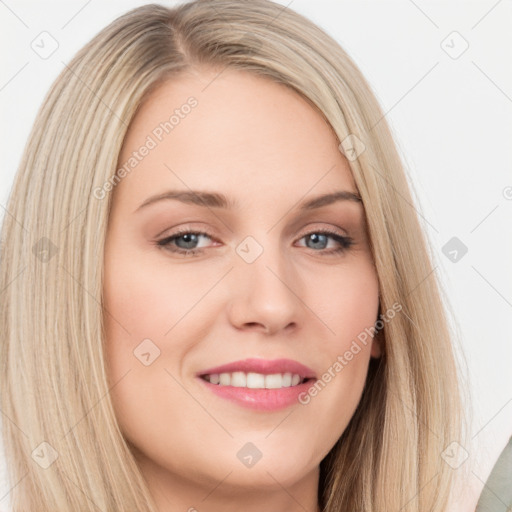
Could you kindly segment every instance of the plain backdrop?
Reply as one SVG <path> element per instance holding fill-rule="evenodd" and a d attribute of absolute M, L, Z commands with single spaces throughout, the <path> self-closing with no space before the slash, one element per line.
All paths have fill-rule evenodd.
<path fill-rule="evenodd" d="M 512 433 L 512 350 L 510 325 L 512 320 L 512 30 L 512 4 L 508 0 L 468 2 L 420 0 L 373 1 L 283 0 L 278 2 L 307 16 L 332 35 L 351 56 L 370 82 L 391 126 L 418 200 L 417 208 L 435 256 L 435 272 L 442 281 L 452 310 L 454 327 L 459 329 L 458 353 L 461 364 L 467 365 L 468 380 L 463 386 L 473 406 L 467 408 L 472 417 L 467 453 L 468 488 L 457 510 L 470 510 L 467 504 L 475 502 L 494 463 Z M 80 47 L 117 16 L 146 2 L 131 0 L 116 1 L 78 0 L 36 2 L 1 0 L 0 9 L 1 66 L 0 83 L 1 120 L 0 125 L 0 219 L 4 214 L 8 196 L 26 139 L 38 109 L 50 85 Z M 0 457 L 0 511 L 9 510 L 9 486 L 5 478 L 4 460 Z M 51 55 L 41 55 L 41 38 L 46 38 L 45 49 L 57 48 Z M 177 2 L 157 2 L 171 6 Z M 2 423 L 10 420 L 2 413 Z M 463 245 L 468 251 L 460 257 Z M 458 243 L 457 256 L 452 251 Z"/>

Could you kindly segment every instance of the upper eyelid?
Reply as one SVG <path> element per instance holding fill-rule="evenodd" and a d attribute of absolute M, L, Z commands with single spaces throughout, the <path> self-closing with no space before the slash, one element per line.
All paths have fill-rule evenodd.
<path fill-rule="evenodd" d="M 162 237 L 161 239 L 166 239 L 181 235 L 189 233 L 205 235 L 213 239 L 217 239 L 217 236 L 210 232 L 204 228 L 196 228 L 189 226 L 181 227 L 176 229 L 176 231 Z M 314 227 L 303 228 L 306 230 L 300 237 L 301 238 L 311 233 L 327 231 L 329 233 L 348 238 L 350 236 L 347 230 L 343 228 L 339 227 Z M 157 235 L 156 239 L 157 238 L 161 235 Z M 343 232 L 345 233 L 340 233 L 339 231 Z"/>

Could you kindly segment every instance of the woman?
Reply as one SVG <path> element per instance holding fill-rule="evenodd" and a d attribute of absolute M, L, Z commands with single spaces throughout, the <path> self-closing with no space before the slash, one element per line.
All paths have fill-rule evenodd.
<path fill-rule="evenodd" d="M 461 437 L 459 393 L 449 331 L 438 287 L 401 164 L 384 116 L 362 74 L 338 44 L 306 18 L 266 0 L 247 3 L 205 0 L 169 9 L 155 4 L 136 9 L 114 21 L 81 50 L 53 85 L 40 111 L 14 185 L 3 228 L 1 285 L 2 337 L 2 410 L 12 420 L 3 426 L 11 482 L 13 510 L 127 510 L 148 511 L 203 510 L 360 510 L 443 511 L 447 506 Z"/>

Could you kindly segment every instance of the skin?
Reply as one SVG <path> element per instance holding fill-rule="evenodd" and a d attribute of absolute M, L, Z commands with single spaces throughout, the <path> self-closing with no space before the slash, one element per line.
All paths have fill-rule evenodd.
<path fill-rule="evenodd" d="M 346 159 L 340 151 L 333 131 L 310 104 L 285 86 L 245 72 L 226 70 L 222 74 L 202 68 L 160 85 L 149 97 L 132 121 L 119 160 L 121 166 L 171 112 L 193 95 L 199 103 L 115 188 L 106 241 L 104 295 L 107 360 L 112 400 L 121 430 L 132 448 L 160 512 L 188 511 L 231 512 L 243 508 L 244 512 L 318 510 L 319 465 L 345 429 L 361 397 L 370 357 L 380 357 L 379 342 L 371 340 L 306 406 L 298 403 L 279 411 L 265 412 L 248 409 L 212 394 L 195 375 L 198 371 L 248 357 L 293 359 L 311 367 L 319 378 L 349 347 L 358 334 L 374 324 L 378 317 L 379 287 L 365 226 L 363 204 L 355 201 L 341 201 L 303 213 L 298 212 L 299 202 L 336 190 L 357 191 Z M 166 199 L 138 209 L 147 198 L 170 189 L 218 191 L 241 203 L 237 209 L 208 208 Z M 155 244 L 180 229 L 211 232 L 194 240 L 200 254 L 184 256 Z M 254 238 L 264 251 L 249 265 L 235 250 L 248 235 Z M 147 367 L 133 353 L 144 339 L 150 339 L 161 352 Z M 249 441 L 263 453 L 258 463 L 248 469 L 235 455 Z M 307 236 L 328 228 L 353 239 L 353 245 L 341 252 L 331 252 L 341 246 L 335 239 Z M 176 249 L 195 246 L 183 236 L 170 243 Z"/>

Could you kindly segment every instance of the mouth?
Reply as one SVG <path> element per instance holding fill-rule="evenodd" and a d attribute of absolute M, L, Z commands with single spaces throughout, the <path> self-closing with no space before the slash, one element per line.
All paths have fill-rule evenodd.
<path fill-rule="evenodd" d="M 199 377 L 212 384 L 219 386 L 226 386 L 239 387 L 251 389 L 277 389 L 293 387 L 315 379 L 306 377 L 302 377 L 298 374 L 289 372 L 283 373 L 265 374 L 253 372 L 247 372 L 238 371 L 232 372 L 215 373 L 202 375 Z"/>
<path fill-rule="evenodd" d="M 316 375 L 312 369 L 297 361 L 290 359 L 281 359 L 269 360 L 258 358 L 248 358 L 201 371 L 196 375 L 213 384 L 222 386 L 245 387 L 253 389 L 273 389 L 277 388 L 295 386 L 304 382 L 309 379 L 316 379 Z"/>
<path fill-rule="evenodd" d="M 202 371 L 196 375 L 210 392 L 239 406 L 264 411 L 275 411 L 299 403 L 299 399 L 317 379 L 312 369 L 295 361 L 288 359 L 268 360 L 252 358 L 231 363 Z"/>

